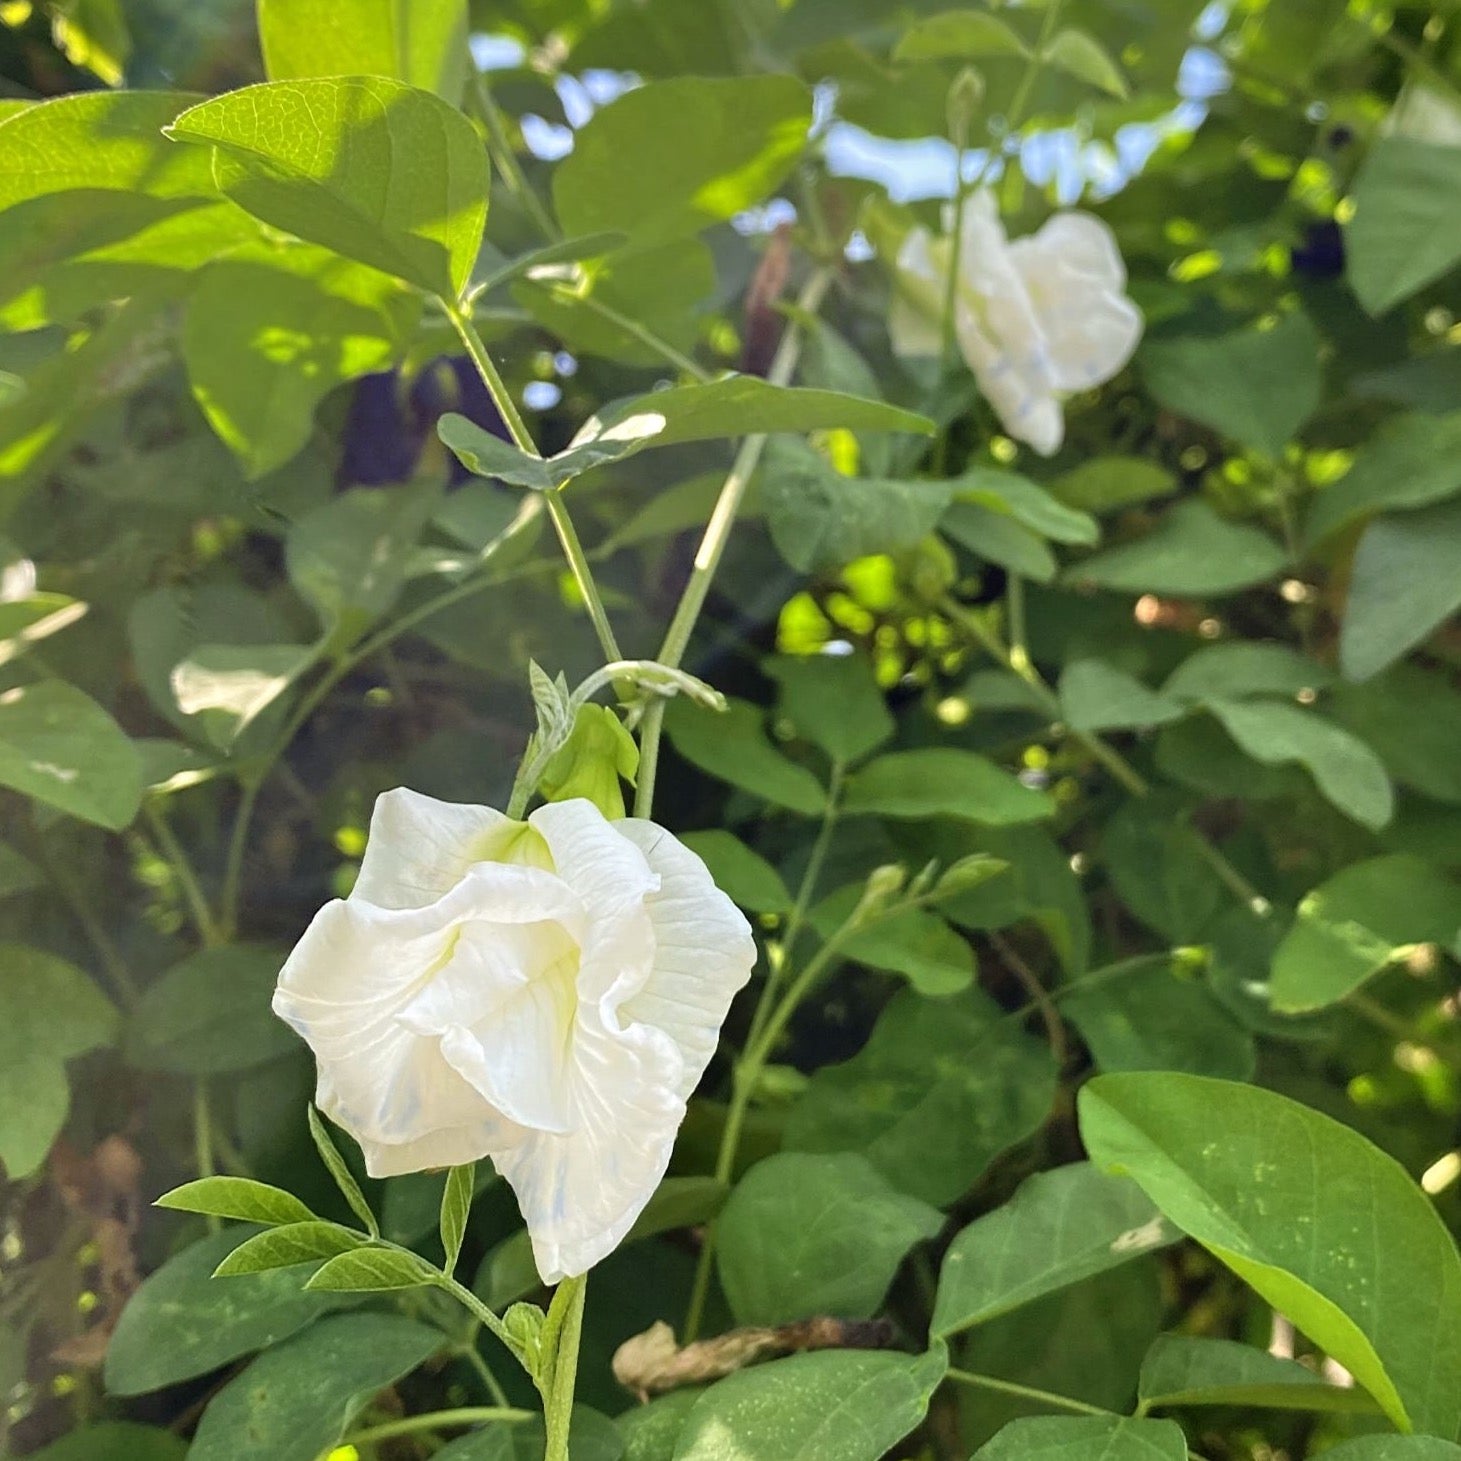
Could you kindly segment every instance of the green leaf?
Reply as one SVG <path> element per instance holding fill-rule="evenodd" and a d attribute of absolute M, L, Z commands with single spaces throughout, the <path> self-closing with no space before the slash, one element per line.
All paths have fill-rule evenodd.
<path fill-rule="evenodd" d="M 825 791 L 812 773 L 775 750 L 767 740 L 759 707 L 730 698 L 726 712 L 715 712 L 678 697 L 667 709 L 664 726 L 675 748 L 682 757 L 708 774 L 772 803 L 807 816 L 821 816 L 826 806 Z"/>
<path fill-rule="evenodd" d="M 34 644 L 75 623 L 87 613 L 89 605 L 61 594 L 40 593 L 0 602 L 0 665 L 6 664 L 22 655 Z"/>
<path fill-rule="evenodd" d="M 1003 1010 L 974 989 L 946 999 L 929 1000 L 910 990 L 895 996 L 883 1011 L 864 1049 L 849 1061 L 817 1070 L 788 1120 L 784 1139 L 787 1150 L 861 1152 L 897 1190 L 942 1207 L 958 1198 L 1002 1152 L 1036 1132 L 1050 1112 L 1056 1077 L 1048 1049 L 1005 1019 Z"/>
<path fill-rule="evenodd" d="M 1297 917 L 1274 953 L 1270 994 L 1275 1009 L 1292 1012 L 1322 1008 L 1344 998 L 1415 945 L 1433 942 L 1452 948 L 1461 929 L 1461 887 L 1418 858 L 1398 853 L 1354 863 L 1306 895 L 1298 906 Z"/>
<path fill-rule="evenodd" d="M 1235 640 L 1203 647 L 1186 658 L 1172 673 L 1161 691 L 1165 697 L 1195 701 L 1242 699 L 1251 696 L 1295 697 L 1305 690 L 1327 689 L 1336 679 L 1332 671 L 1282 644 L 1256 640 Z"/>
<path fill-rule="evenodd" d="M 127 1303 L 107 1349 L 104 1374 L 108 1392 L 122 1396 L 141 1394 L 209 1373 L 245 1354 L 279 1343 L 340 1303 L 339 1299 L 304 1292 L 300 1272 L 282 1269 L 223 1280 L 212 1277 L 221 1263 L 254 1232 L 246 1227 L 218 1233 L 185 1249 L 148 1277 Z"/>
<path fill-rule="evenodd" d="M 894 61 L 915 61 L 951 59 L 977 59 L 990 56 L 1009 56 L 1028 57 L 1031 53 L 1020 35 L 1005 22 L 992 15 L 971 9 L 948 11 L 922 19 L 908 28 L 899 39 L 893 50 Z"/>
<path fill-rule="evenodd" d="M 76 1431 L 31 1454 L 31 1461 L 184 1461 L 188 1442 L 168 1431 L 131 1422 L 104 1422 Z"/>
<path fill-rule="evenodd" d="M 445 1257 L 443 1270 L 449 1277 L 455 1269 L 465 1234 L 475 1188 L 475 1163 L 451 1167 L 449 1171 L 441 1203 L 439 1229 Z"/>
<path fill-rule="evenodd" d="M 1461 760 L 1452 753 L 1461 742 L 1461 696 L 1446 675 L 1403 662 L 1360 685 L 1340 683 L 1325 698 L 1329 715 L 1369 745 L 1381 758 L 1394 780 L 1429 797 L 1454 804 L 1461 803 Z"/>
<path fill-rule="evenodd" d="M 848 813 L 867 813 L 896 818 L 947 816 L 984 825 L 1003 826 L 1041 820 L 1054 814 L 1054 802 L 1044 793 L 1025 786 L 1010 774 L 976 753 L 952 749 L 940 748 L 889 753 L 867 764 L 848 779 L 845 806 Z"/>
<path fill-rule="evenodd" d="M 924 479 L 911 481 L 845 476 L 833 469 L 816 451 L 797 441 L 776 441 L 764 452 L 762 470 L 757 479 L 773 542 L 785 561 L 800 572 L 819 573 L 839 569 L 856 559 L 876 553 L 891 553 L 914 547 L 936 527 L 950 503 L 951 484 Z"/>
<path fill-rule="evenodd" d="M 1149 389 L 1161 405 L 1246 446 L 1276 458 L 1319 404 L 1322 383 L 1318 357 L 1321 340 L 1311 321 L 1301 312 L 1292 312 L 1268 330 L 1244 328 L 1219 337 L 1191 336 L 1145 342 L 1137 356 Z"/>
<path fill-rule="evenodd" d="M 811 97 L 805 86 L 789 75 L 764 75 L 720 80 L 689 78 L 652 82 L 622 96 L 599 111 L 576 133 L 574 150 L 553 172 L 553 194 L 559 221 L 567 235 L 619 230 L 641 244 L 687 236 L 764 200 L 789 173 L 804 149 L 812 120 Z"/>
<path fill-rule="evenodd" d="M 423 1259 L 412 1253 L 369 1246 L 364 1246 L 343 1251 L 327 1260 L 310 1278 L 304 1287 L 313 1292 L 363 1292 L 390 1291 L 431 1285 L 440 1281 L 437 1271 Z"/>
<path fill-rule="evenodd" d="M 170 146 L 161 132 L 195 97 L 185 93 L 134 91 L 104 92 L 93 91 L 46 100 L 0 120 L 0 144 L 7 162 L 0 184 L 0 210 L 27 200 L 77 189 L 100 189 L 164 198 L 212 199 L 216 192 L 207 155 Z"/>
<path fill-rule="evenodd" d="M 1001 469 L 980 466 L 953 481 L 958 501 L 974 504 L 1011 517 L 1030 531 L 1053 541 L 1070 544 L 1091 545 L 1099 540 L 1099 525 L 1087 512 L 1075 509 L 1043 487 L 1016 473 Z"/>
<path fill-rule="evenodd" d="M 233 1277 L 321 1261 L 362 1246 L 367 1240 L 350 1230 L 332 1222 L 315 1220 L 306 1222 L 294 1222 L 256 1234 L 231 1251 L 219 1264 L 214 1273 L 215 1278 Z"/>
<path fill-rule="evenodd" d="M 975 978 L 975 960 L 971 945 L 936 914 L 912 908 L 881 915 L 871 924 L 854 932 L 840 943 L 841 957 L 878 969 L 903 975 L 919 993 L 936 999 L 968 988 Z M 847 886 L 823 901 L 812 913 L 810 923 L 822 939 L 829 939 L 851 916 L 864 895 L 863 883 Z"/>
<path fill-rule="evenodd" d="M 34 891 L 47 885 L 45 875 L 31 862 L 6 844 L 0 843 L 0 898 L 9 897 Z"/>
<path fill-rule="evenodd" d="M 1461 411 L 1437 417 L 1416 411 L 1388 420 L 1360 447 L 1348 472 L 1338 481 L 1317 492 L 1304 523 L 1305 541 L 1310 548 L 1355 520 L 1376 511 L 1426 506 L 1461 492 Z"/>
<path fill-rule="evenodd" d="M 1430 1436 L 1406 1435 L 1372 1435 L 1351 1440 L 1327 1450 L 1324 1454 L 1333 1461 L 1461 1461 L 1461 1447 L 1449 1441 Z"/>
<path fill-rule="evenodd" d="M 1076 661 L 1066 666 L 1060 677 L 1059 692 L 1064 719 L 1075 730 L 1089 732 L 1117 729 L 1147 728 L 1179 719 L 1185 712 L 1182 706 L 1163 694 L 1153 691 L 1120 668 L 1100 660 L 1089 659 Z"/>
<path fill-rule="evenodd" d="M 297 1197 L 277 1187 L 247 1178 L 228 1176 L 210 1176 L 191 1181 L 171 1190 L 157 1198 L 154 1205 L 169 1209 L 262 1224 L 279 1225 L 316 1221 L 315 1216 Z"/>
<path fill-rule="evenodd" d="M 742 908 L 754 913 L 783 914 L 790 911 L 793 900 L 781 876 L 773 866 L 730 832 L 718 829 L 682 834 L 680 841 L 705 862 L 717 886 Z"/>
<path fill-rule="evenodd" d="M 962 1229 L 950 1244 L 942 1263 L 930 1333 L 941 1340 L 1176 1241 L 1177 1235 L 1135 1184 L 1112 1177 L 1087 1163 L 1076 1163 L 1028 1178 L 1008 1202 Z"/>
<path fill-rule="evenodd" d="M 665 1177 L 623 1241 L 625 1245 L 683 1228 L 697 1226 L 713 1219 L 724 1205 L 729 1190 L 724 1182 L 708 1177 Z M 542 1287 L 527 1231 L 522 1229 L 495 1247 L 480 1267 L 473 1286 L 494 1310 L 500 1310 Z"/>
<path fill-rule="evenodd" d="M 437 503 L 437 489 L 424 482 L 407 488 L 358 488 L 337 497 L 301 518 L 291 529 L 286 544 L 286 559 L 290 580 L 330 632 L 332 643 L 342 648 L 353 642 L 392 607 L 405 584 L 413 550 Z"/>
<path fill-rule="evenodd" d="M 69 684 L 53 680 L 15 687 L 0 694 L 0 783 L 85 821 L 117 831 L 131 823 L 141 803 L 142 785 L 140 761 L 134 746 L 109 714 L 87 695 Z"/>
<path fill-rule="evenodd" d="M 1081 1134 L 1094 1162 L 1134 1178 L 1172 1221 L 1215 1254 L 1363 1384 L 1398 1428 L 1454 1436 L 1461 1423 L 1461 1259 L 1430 1202 L 1399 1165 L 1351 1129 L 1271 1091 L 1185 1075 L 1148 1073 L 1097 1077 L 1079 1096 Z"/>
<path fill-rule="evenodd" d="M 269 224 L 453 301 L 465 289 L 480 245 L 487 212 L 488 175 L 485 150 L 467 118 L 433 94 L 378 76 L 265 83 L 230 92 L 181 113 L 168 134 L 182 141 L 217 146 L 217 177 L 224 192 L 244 209 Z"/>
<path fill-rule="evenodd" d="M 1114 814 L 1102 832 L 1101 853 L 1111 883 L 1129 911 L 1174 946 L 1197 944 L 1202 938 L 1225 898 L 1204 850 L 1201 836 L 1187 821 L 1180 808 L 1164 797 L 1128 801 Z"/>
<path fill-rule="evenodd" d="M 378 1391 L 402 1378 L 443 1346 L 444 1336 L 437 1330 L 393 1314 L 335 1315 L 267 1351 L 215 1395 L 202 1416 L 189 1455 L 190 1461 L 312 1461 L 333 1449 L 352 1420 Z"/>
<path fill-rule="evenodd" d="M 933 424 L 922 416 L 874 401 L 830 391 L 776 386 L 754 377 L 733 375 L 711 382 L 666 389 L 616 403 L 589 420 L 565 450 L 546 460 L 524 452 L 459 415 L 449 413 L 438 422 L 438 435 L 470 472 L 539 491 L 550 491 L 586 471 L 631 456 L 646 448 L 764 432 L 804 432 L 835 427 L 927 432 Z"/>
<path fill-rule="evenodd" d="M 975 1461 L 1115 1461 L 1186 1461 L 1188 1453 L 1184 1433 L 1175 1422 L 1112 1416 L 1083 1417 L 1031 1417 L 1012 1421 L 975 1454 Z"/>
<path fill-rule="evenodd" d="M 125 1047 L 128 1063 L 138 1068 L 190 1075 L 207 1075 L 248 1069 L 298 1048 L 298 1037 L 271 1012 L 270 1003 L 284 955 L 269 946 L 244 944 L 199 950 L 168 970 L 148 988 L 128 1019 Z"/>
<path fill-rule="evenodd" d="M 1043 538 L 1007 514 L 965 501 L 955 501 L 943 515 L 939 525 L 943 533 L 981 558 L 1039 583 L 1050 583 L 1058 573 L 1058 564 Z"/>
<path fill-rule="evenodd" d="M 1282 547 L 1265 532 L 1254 526 L 1228 522 L 1203 501 L 1191 498 L 1178 504 L 1164 514 L 1155 528 L 1144 536 L 1106 549 L 1066 569 L 1067 581 L 1135 593 L 1163 593 L 1186 596 L 1225 596 L 1264 582 L 1281 571 L 1286 561 Z"/>
<path fill-rule="evenodd" d="M 0 944 L 0 1156 L 11 1183 L 28 1176 L 42 1164 L 69 1111 L 69 1093 L 65 1062 L 112 1041 L 117 1023 L 116 1010 L 86 974 L 70 963 L 44 951 L 12 943 Z"/>
<path fill-rule="evenodd" d="M 254 723 L 283 697 L 318 657 L 319 646 L 291 644 L 204 644 L 197 645 L 172 666 L 168 679 L 173 704 L 182 717 L 190 718 L 202 731 L 210 747 L 228 754 Z"/>
<path fill-rule="evenodd" d="M 1057 499 L 1070 508 L 1098 515 L 1106 514 L 1174 492 L 1178 485 L 1176 478 L 1165 467 L 1141 457 L 1109 456 L 1087 461 L 1056 478 L 1049 487 Z"/>
<path fill-rule="evenodd" d="M 1366 528 L 1355 553 L 1339 643 L 1340 668 L 1347 679 L 1363 680 L 1381 671 L 1443 624 L 1461 605 L 1461 499 L 1419 510 L 1377 519 Z"/>
<path fill-rule="evenodd" d="M 258 25 L 268 79 L 274 81 L 327 76 L 385 76 L 437 94 L 454 107 L 460 104 L 469 66 L 467 5 L 464 0 L 442 0 L 424 7 L 400 0 L 258 0 Z"/>
<path fill-rule="evenodd" d="M 863 1320 L 877 1311 L 907 1251 L 938 1233 L 943 1216 L 928 1204 L 896 1192 L 864 1158 L 852 1153 L 819 1155 L 783 1151 L 754 1165 L 734 1189 L 717 1225 L 717 1269 L 734 1317 L 739 1324 L 772 1326 L 822 1315 Z"/>
<path fill-rule="evenodd" d="M 1160 1335 L 1143 1361 L 1139 1383 L 1139 1397 L 1144 1409 L 1200 1405 L 1248 1406 L 1301 1411 L 1348 1412 L 1373 1410 L 1373 1403 L 1365 1391 L 1329 1384 L 1305 1366 L 1248 1345 L 1224 1339 L 1178 1335 Z"/>
<path fill-rule="evenodd" d="M 816 743 L 835 763 L 854 764 L 891 738 L 896 728 L 869 661 L 861 655 L 820 655 L 810 656 L 775 656 L 762 661 L 762 668 L 780 687 L 778 708 L 802 736 Z"/>
<path fill-rule="evenodd" d="M 836 1351 L 801 1354 L 739 1372 L 708 1388 L 688 1412 L 673 1453 L 673 1461 L 726 1461 L 728 1436 L 734 1439 L 736 1461 L 876 1461 L 923 1420 L 930 1398 L 946 1371 L 947 1358 L 941 1346 L 924 1355 Z"/>
<path fill-rule="evenodd" d="M 1388 824 L 1393 811 L 1393 790 L 1380 760 L 1362 741 L 1317 715 L 1287 703 L 1211 700 L 1209 708 L 1239 747 L 1251 757 L 1269 766 L 1298 762 L 1312 775 L 1321 793 L 1341 812 L 1372 830 Z"/>
<path fill-rule="evenodd" d="M 680 1389 L 651 1400 L 646 1404 L 631 1407 L 616 1418 L 615 1423 L 624 1442 L 624 1461 L 672 1461 L 675 1443 L 688 1413 L 700 1397 L 700 1390 Z"/>
<path fill-rule="evenodd" d="M 1461 257 L 1461 154 L 1454 147 L 1427 144 L 1403 136 L 1381 137 L 1371 147 L 1352 189 L 1354 213 L 1345 230 L 1346 275 L 1361 303 L 1372 314 L 1379 315 L 1449 271 Z"/>
<path fill-rule="evenodd" d="M 292 459 L 313 434 L 315 407 L 342 382 L 390 368 L 402 351 L 420 310 L 419 298 L 386 275 L 313 246 L 280 246 L 267 243 L 239 249 L 203 268 L 188 304 L 182 347 L 193 393 L 217 434 L 237 456 L 247 478 L 257 479 Z"/>
<path fill-rule="evenodd" d="M 372 1238 L 379 1236 L 378 1223 L 359 1185 L 331 1137 L 322 1117 L 312 1103 L 307 1106 L 307 1117 L 310 1134 L 320 1157 L 350 1208 L 361 1221 Z"/>
<path fill-rule="evenodd" d="M 1086 32 L 1066 27 L 1055 36 L 1043 53 L 1045 63 L 1119 99 L 1128 98 L 1129 87 L 1120 69 L 1100 43 Z"/>
<path fill-rule="evenodd" d="M 1121 968 L 1120 976 L 1101 980 L 1099 971 L 1070 987 L 1059 1008 L 1078 1029 L 1101 1071 L 1167 1070 L 1244 1080 L 1252 1077 L 1257 1060 L 1253 1035 L 1241 1027 L 1205 987 L 1183 974 L 1182 966 L 1168 955 L 1156 955 Z"/>

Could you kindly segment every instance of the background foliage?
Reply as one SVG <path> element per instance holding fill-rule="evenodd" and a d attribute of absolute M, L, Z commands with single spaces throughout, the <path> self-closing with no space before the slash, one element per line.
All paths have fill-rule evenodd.
<path fill-rule="evenodd" d="M 378 1297 L 302 1287 L 308 1268 L 208 1277 L 254 1228 L 149 1209 L 159 1191 L 213 1171 L 274 1182 L 329 1219 L 352 1220 L 302 1121 L 312 1064 L 267 1004 L 281 956 L 322 900 L 351 886 L 373 796 L 392 785 L 503 806 L 533 717 L 528 661 L 577 683 L 603 659 L 547 519 L 571 513 L 625 654 L 655 654 L 726 476 L 750 489 L 702 617 L 680 615 L 661 651 L 732 697 L 728 712 L 672 702 L 655 807 L 756 921 L 764 952 L 649 1212 L 591 1282 L 574 1457 L 646 1461 L 1260 1457 L 1425 1461 L 1461 1455 L 1457 977 L 1461 847 L 1461 324 L 1461 21 L 1452 2 L 1049 0 L 987 9 L 882 0 L 261 0 L 13 0 L 0 7 L 0 679 L 0 1162 L 0 1386 L 7 1446 L 59 1461 L 519 1457 L 542 1453 L 535 1423 L 479 1423 L 529 1399 L 500 1349 L 431 1288 Z M 1018 234 L 1081 198 L 1115 228 L 1148 329 L 1133 365 L 1069 409 L 1066 446 L 1044 461 L 1007 439 L 961 366 L 900 364 L 888 348 L 889 250 L 952 189 L 954 134 Z M 765 1325 L 782 1357 L 639 1404 L 609 1370 L 615 1348 L 662 1320 L 682 1339 Z M 511 1194 L 483 1171 L 457 1271 L 495 1309 L 537 1286 Z M 660 412 L 660 435 L 579 442 L 547 467 L 514 448 L 457 335 L 470 316 L 548 456 L 585 423 Z M 441 1176 L 363 1184 L 387 1239 L 437 1258 Z M 660 1352 L 636 1363 L 638 1389 L 664 1381 Z"/>

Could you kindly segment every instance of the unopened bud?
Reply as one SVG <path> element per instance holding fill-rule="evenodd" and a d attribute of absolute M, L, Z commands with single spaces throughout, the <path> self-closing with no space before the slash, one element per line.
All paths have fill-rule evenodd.
<path fill-rule="evenodd" d="M 967 145 L 974 121 L 980 113 L 985 93 L 985 83 L 982 74 L 973 66 L 965 66 L 954 79 L 947 96 L 947 118 L 950 137 L 961 152 Z"/>

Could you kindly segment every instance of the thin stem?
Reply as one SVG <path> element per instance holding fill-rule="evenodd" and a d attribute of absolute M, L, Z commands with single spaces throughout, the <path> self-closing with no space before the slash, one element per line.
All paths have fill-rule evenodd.
<path fill-rule="evenodd" d="M 1052 1408 L 1090 1416 L 1112 1416 L 1118 1413 L 1070 1397 L 1005 1380 L 989 1375 L 951 1368 L 946 1371 L 946 1378 L 973 1387 L 1010 1395 Z"/>
<path fill-rule="evenodd" d="M 462 1304 L 484 1326 L 491 1332 L 521 1361 L 518 1345 L 497 1315 L 469 1288 L 453 1277 L 443 1274 L 441 1280 L 441 1286 Z"/>
<path fill-rule="evenodd" d="M 1005 668 L 1018 675 L 1034 692 L 1053 722 L 1061 722 L 1064 712 L 1057 694 L 1039 673 L 1027 654 L 1019 658 L 975 615 L 948 595 L 941 602 L 942 611 Z M 1238 870 L 1206 835 L 1194 827 L 1196 849 L 1222 882 L 1259 917 L 1268 917 L 1273 905 Z M 1065 725 L 1065 733 L 1104 767 L 1131 794 L 1141 799 L 1150 795 L 1151 786 L 1123 756 L 1099 737 Z"/>
<path fill-rule="evenodd" d="M 266 756 L 264 765 L 243 782 L 226 857 L 220 904 L 219 926 L 222 939 L 227 942 L 236 935 L 238 929 L 244 861 L 253 817 L 264 780 L 304 720 L 296 714 L 280 738 L 278 746 Z M 321 681 L 326 693 L 338 682 L 331 672 Z M 309 695 L 303 703 L 311 710 L 325 697 L 321 694 L 318 699 Z"/>
<path fill-rule="evenodd" d="M 598 299 L 590 292 L 585 294 L 567 293 L 565 297 L 575 305 L 585 307 L 661 356 L 669 363 L 698 382 L 709 382 L 714 375 L 646 326 Z"/>
<path fill-rule="evenodd" d="M 622 661 L 624 656 L 617 642 L 588 562 L 560 489 L 543 493 L 547 510 L 594 627 L 602 651 L 608 661 Z"/>
<path fill-rule="evenodd" d="M 95 951 L 122 1004 L 128 1007 L 135 1006 L 140 997 L 140 992 L 129 967 L 106 928 L 71 880 L 68 872 L 63 872 L 42 841 L 37 838 L 41 861 L 50 879 Z"/>
<path fill-rule="evenodd" d="M 469 73 L 472 83 L 470 97 L 488 132 L 491 152 L 507 186 L 544 238 L 551 243 L 561 237 L 559 229 L 526 179 L 508 135 L 504 119 L 485 77 L 469 54 Z"/>
<path fill-rule="evenodd" d="M 554 1354 L 553 1371 L 545 1400 L 546 1443 L 543 1461 L 569 1461 L 569 1441 L 583 1318 L 587 1274 L 563 1279 L 555 1293 L 552 1307 L 566 1306 Z"/>
<path fill-rule="evenodd" d="M 693 567 L 658 654 L 659 663 L 678 668 L 688 647 L 745 496 L 769 437 L 759 434 L 744 439 L 720 492 L 694 560 Z M 635 817 L 651 817 L 665 707 L 661 702 L 649 706 L 641 726 L 639 774 L 634 809 Z M 794 322 L 789 324 L 766 376 L 769 383 L 784 387 L 793 376 L 801 349 L 801 332 Z M 830 268 L 820 268 L 812 275 L 797 300 L 797 310 L 810 315 L 818 309 L 833 278 Z"/>
<path fill-rule="evenodd" d="M 442 304 L 449 319 L 462 341 L 508 430 L 514 444 L 525 454 L 541 459 L 541 455 L 511 394 L 493 362 L 469 313 L 448 300 L 442 299 Z"/>
<path fill-rule="evenodd" d="M 492 1370 L 476 1346 L 474 1333 L 473 1339 L 464 1346 L 461 1352 L 463 1357 L 476 1372 L 495 1404 L 504 1407 L 509 1406 L 509 1401 L 505 1391 Z"/>
<path fill-rule="evenodd" d="M 606 657 L 611 661 L 625 658 L 618 647 L 591 569 L 562 496 L 560 487 L 544 494 L 546 508 L 552 521 Z M 444 298 L 441 302 L 519 450 L 541 461 L 541 454 L 468 313 Z"/>
<path fill-rule="evenodd" d="M 992 932 L 987 936 L 1003 962 L 1014 973 L 1041 1016 L 1052 1057 L 1058 1069 L 1064 1069 L 1068 1054 L 1068 1046 L 1064 1025 L 1050 993 L 1027 963 L 1002 935 Z"/>
<path fill-rule="evenodd" d="M 144 802 L 144 814 L 164 855 L 174 872 L 200 939 L 206 947 L 219 943 L 219 932 L 190 860 L 155 801 Z"/>
<path fill-rule="evenodd" d="M 194 1084 L 193 1122 L 194 1128 L 195 1164 L 200 1178 L 212 1177 L 216 1172 L 216 1163 L 213 1149 L 211 1104 L 207 1080 L 199 1077 Z M 209 1230 L 212 1234 L 220 1231 L 221 1224 L 217 1217 L 210 1215 L 205 1219 Z"/>
<path fill-rule="evenodd" d="M 520 1423 L 534 1419 L 532 1412 L 505 1406 L 469 1407 L 436 1411 L 389 1421 L 349 1434 L 341 1444 L 358 1447 L 402 1436 L 446 1429 L 500 1423 Z M 323 1458 L 329 1456 L 336 1447 L 331 1447 L 321 1454 Z"/>

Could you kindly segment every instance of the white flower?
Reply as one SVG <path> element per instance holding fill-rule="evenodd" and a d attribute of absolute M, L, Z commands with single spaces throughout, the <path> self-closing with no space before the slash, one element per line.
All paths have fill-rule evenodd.
<path fill-rule="evenodd" d="M 1064 437 L 1063 396 L 1108 381 L 1130 359 L 1142 332 L 1142 315 L 1125 293 L 1126 273 L 1114 236 L 1104 222 L 1084 212 L 1057 212 L 1033 236 L 1008 241 L 991 191 L 982 188 L 966 199 L 955 289 L 954 330 L 961 351 L 1008 433 L 1047 456 L 1057 451 Z M 897 256 L 897 290 L 889 319 L 894 350 L 905 355 L 938 355 L 952 241 L 918 227 L 907 234 Z"/>
<path fill-rule="evenodd" d="M 640 819 L 607 820 L 589 800 L 544 805 L 522 824 L 484 807 L 446 803 L 399 788 L 378 798 L 359 879 L 349 897 L 321 908 L 281 971 L 273 1009 L 307 1040 L 319 1061 L 317 1104 L 361 1143 L 370 1175 L 382 1177 L 490 1158 L 517 1193 L 544 1282 L 582 1273 L 618 1245 L 653 1193 L 666 1168 L 686 1104 L 714 1051 L 731 999 L 749 978 L 756 951 L 749 926 L 697 857 L 662 827 Z"/>

